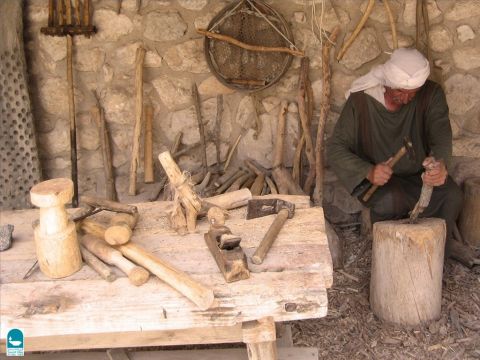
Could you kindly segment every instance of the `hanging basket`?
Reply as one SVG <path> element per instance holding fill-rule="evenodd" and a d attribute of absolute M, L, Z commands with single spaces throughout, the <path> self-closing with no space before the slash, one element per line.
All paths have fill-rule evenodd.
<path fill-rule="evenodd" d="M 205 36 L 204 47 L 205 55 L 209 68 L 221 83 L 230 88 L 243 91 L 255 91 L 267 88 L 277 82 L 287 71 L 293 59 L 293 55 L 283 52 L 267 52 L 248 50 L 225 41 L 211 38 Z M 240 0 L 225 7 L 212 20 L 206 30 L 230 37 L 243 43 L 256 46 L 292 48 L 293 42 L 293 36 L 287 22 L 278 12 L 268 5 L 258 0 Z"/>

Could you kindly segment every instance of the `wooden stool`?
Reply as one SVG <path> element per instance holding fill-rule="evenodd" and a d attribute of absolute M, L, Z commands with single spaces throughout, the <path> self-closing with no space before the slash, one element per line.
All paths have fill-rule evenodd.
<path fill-rule="evenodd" d="M 459 229 L 463 239 L 469 244 L 475 246 L 480 246 L 480 177 L 472 178 L 465 180 L 464 187 L 464 205 L 459 220 Z"/>
<path fill-rule="evenodd" d="M 51 278 L 60 278 L 68 276 L 79 270 L 82 266 L 82 259 L 74 223 L 70 221 L 63 205 L 71 201 L 73 194 L 73 183 L 70 179 L 60 178 L 42 182 L 32 187 L 30 191 L 31 202 L 40 208 L 40 218 L 39 225 L 35 226 L 34 230 L 34 234 L 36 246 L 36 253 L 41 271 L 47 276 Z"/>
<path fill-rule="evenodd" d="M 444 219 L 428 218 L 421 218 L 416 224 L 411 224 L 406 220 L 386 221 L 378 222 L 373 225 L 372 266 L 370 288 L 370 303 L 373 313 L 383 320 L 398 324 L 413 326 L 439 318 L 441 309 L 442 280 L 446 234 L 446 227 Z"/>

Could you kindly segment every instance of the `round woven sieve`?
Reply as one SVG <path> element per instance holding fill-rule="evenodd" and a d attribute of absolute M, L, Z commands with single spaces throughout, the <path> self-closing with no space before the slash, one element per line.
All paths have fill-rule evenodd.
<path fill-rule="evenodd" d="M 254 91 L 264 89 L 276 83 L 287 70 L 291 63 L 293 56 L 287 53 L 277 52 L 264 52 L 247 50 L 224 41 L 205 37 L 204 48 L 208 66 L 219 81 L 228 87 L 237 90 Z M 293 36 L 287 23 L 283 17 L 269 5 L 257 0 L 240 0 L 225 7 L 213 18 L 208 27 L 209 31 L 229 36 L 244 43 L 251 45 L 271 47 L 285 47 L 290 48 L 293 43 Z"/>

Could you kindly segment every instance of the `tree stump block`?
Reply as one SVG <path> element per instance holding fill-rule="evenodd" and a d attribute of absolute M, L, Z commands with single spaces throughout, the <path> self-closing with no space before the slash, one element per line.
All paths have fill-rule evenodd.
<path fill-rule="evenodd" d="M 480 219 L 480 177 L 465 180 L 464 187 L 464 205 L 459 220 L 459 229 L 463 239 L 469 244 L 475 246 L 480 246 L 480 225 L 479 227 Z"/>
<path fill-rule="evenodd" d="M 405 220 L 376 222 L 373 227 L 372 260 L 372 265 L 370 289 L 370 302 L 372 310 L 380 319 L 397 324 L 413 326 L 439 318 L 441 309 L 442 280 L 446 234 L 446 225 L 444 219 L 428 218 L 422 218 L 416 223 L 412 224 Z"/>

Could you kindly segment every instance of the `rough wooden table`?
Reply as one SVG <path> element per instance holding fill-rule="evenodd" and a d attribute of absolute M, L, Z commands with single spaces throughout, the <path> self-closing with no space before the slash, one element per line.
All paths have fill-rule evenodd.
<path fill-rule="evenodd" d="M 0 310 L 1 352 L 5 353 L 5 337 L 10 328 L 22 328 L 25 338 L 25 351 L 42 351 L 57 350 L 242 342 L 246 343 L 250 359 L 275 359 L 275 322 L 324 317 L 327 313 L 327 289 L 332 285 L 332 265 L 324 225 L 323 208 L 297 209 L 295 217 L 287 221 L 262 265 L 255 265 L 249 261 L 251 275 L 249 279 L 227 284 L 219 270 L 203 239 L 203 234 L 209 226 L 204 219 L 199 221 L 196 233 L 180 237 L 168 228 L 166 212 L 171 206 L 170 202 L 138 204 L 140 219 L 133 236 L 133 241 L 214 290 L 216 302 L 212 308 L 202 311 L 186 298 L 152 275 L 147 283 L 139 287 L 132 286 L 123 274 L 118 272 L 119 279 L 109 284 L 86 266 L 71 276 L 58 280 L 49 279 L 38 270 L 25 280 L 21 279 L 36 260 L 31 222 L 38 218 L 38 209 L 6 212 L 0 212 L 0 224 L 10 223 L 15 226 L 13 248 L 0 253 Z M 246 207 L 231 212 L 226 224 L 235 233 L 242 236 L 241 245 L 249 259 L 273 219 L 272 216 L 245 221 Z M 101 222 L 103 214 L 96 215 Z"/>

